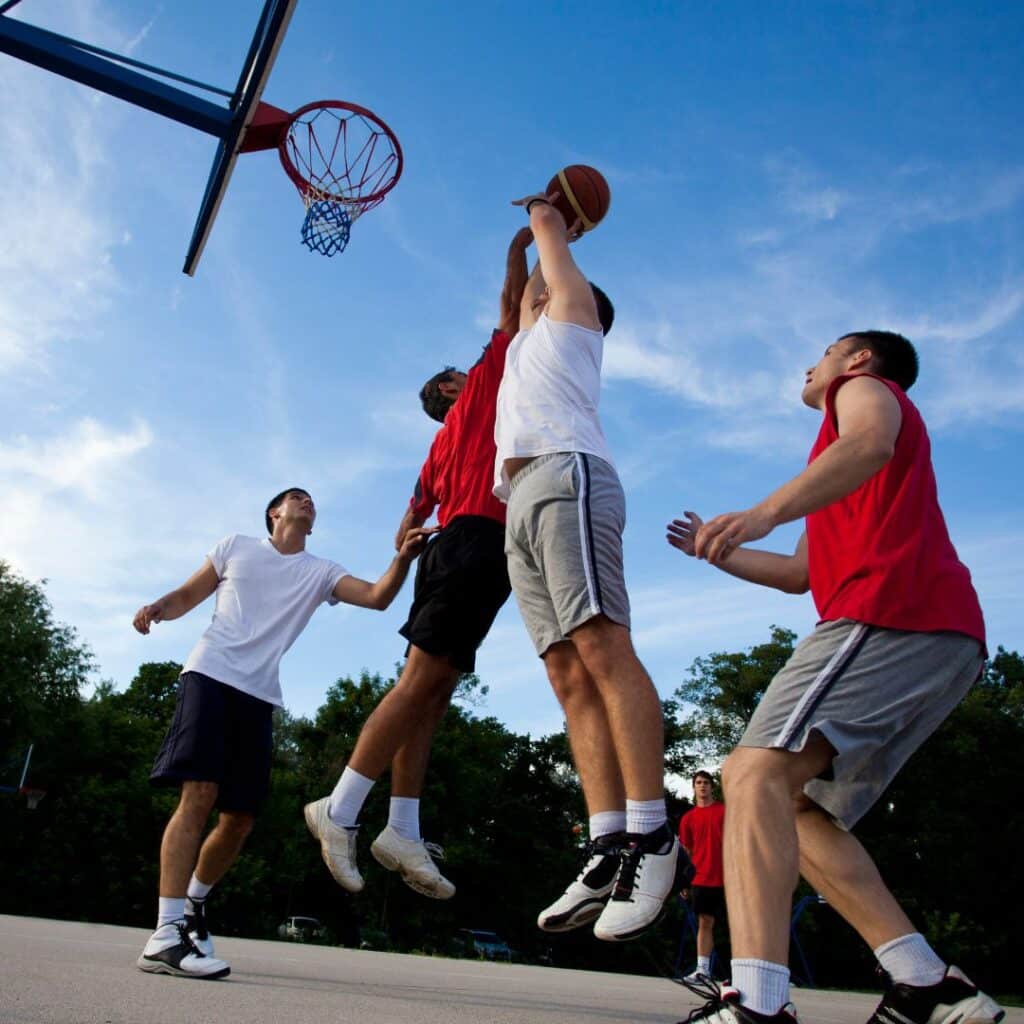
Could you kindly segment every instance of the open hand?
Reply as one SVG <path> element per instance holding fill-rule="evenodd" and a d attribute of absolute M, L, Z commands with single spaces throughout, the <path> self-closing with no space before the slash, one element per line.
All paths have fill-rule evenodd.
<path fill-rule="evenodd" d="M 689 556 L 695 556 L 695 542 L 697 534 L 705 522 L 695 512 L 685 511 L 682 519 L 675 519 L 665 527 L 667 531 L 666 539 L 669 544 Z"/>
<path fill-rule="evenodd" d="M 770 516 L 758 506 L 745 511 L 723 514 L 702 525 L 698 530 L 695 543 L 695 556 L 715 564 L 721 563 L 741 544 L 762 538 L 772 531 L 775 525 Z"/>

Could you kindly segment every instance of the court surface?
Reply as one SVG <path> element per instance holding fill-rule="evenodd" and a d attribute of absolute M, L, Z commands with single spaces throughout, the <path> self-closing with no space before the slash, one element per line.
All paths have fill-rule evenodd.
<path fill-rule="evenodd" d="M 288 943 L 222 938 L 216 949 L 232 966 L 232 975 L 226 980 L 206 982 L 143 974 L 133 965 L 149 933 L 136 928 L 0 916 L 0 1023 L 5 1024 L 150 1024 L 158 1020 L 181 1024 L 299 1024 L 330 1021 L 334 1024 L 488 1024 L 674 1024 L 699 1002 L 675 983 L 655 978 L 392 954 Z M 800 991 L 795 997 L 803 1024 L 864 1024 L 876 1002 L 876 997 L 852 993 Z M 1024 1009 L 1008 1010 L 1006 1024 L 1024 1024 Z"/>

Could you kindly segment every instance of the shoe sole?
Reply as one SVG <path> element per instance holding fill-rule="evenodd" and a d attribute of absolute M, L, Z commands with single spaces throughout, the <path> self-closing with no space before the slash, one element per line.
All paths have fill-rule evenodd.
<path fill-rule="evenodd" d="M 632 940 L 639 937 L 659 924 L 667 912 L 667 904 L 663 904 L 657 915 L 648 922 L 627 932 L 599 934 L 595 929 L 595 937 L 605 942 L 623 942 Z"/>
<path fill-rule="evenodd" d="M 562 933 L 572 931 L 590 924 L 599 917 L 607 901 L 608 897 L 588 899 L 566 912 L 546 918 L 542 922 L 538 919 L 538 928 L 548 933 Z"/>
<path fill-rule="evenodd" d="M 976 996 L 950 1007 L 950 1012 L 941 1019 L 941 1024 L 998 1024 L 1005 1016 L 1005 1011 L 992 999 L 983 993 L 979 991 Z"/>
<path fill-rule="evenodd" d="M 375 845 L 371 845 L 371 854 L 378 863 L 387 870 L 399 873 L 403 881 L 409 888 L 421 895 L 438 900 L 446 900 L 454 897 L 454 890 L 449 894 L 440 893 L 406 873 L 400 861 L 385 851 L 378 849 Z"/>
<path fill-rule="evenodd" d="M 145 973 L 158 974 L 164 974 L 175 977 L 180 977 L 199 980 L 217 980 L 230 975 L 230 967 L 226 966 L 223 970 L 205 974 L 199 974 L 178 969 L 162 961 L 155 961 L 147 960 L 144 956 L 140 956 L 136 962 L 137 967 Z"/>

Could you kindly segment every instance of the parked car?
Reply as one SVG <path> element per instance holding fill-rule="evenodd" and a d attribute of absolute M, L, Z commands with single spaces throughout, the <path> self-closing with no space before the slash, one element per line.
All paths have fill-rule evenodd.
<path fill-rule="evenodd" d="M 293 941 L 306 942 L 322 939 L 326 937 L 326 929 L 318 919 L 304 916 L 293 916 L 286 919 L 278 928 L 278 934 L 280 938 Z"/>
<path fill-rule="evenodd" d="M 484 959 L 512 961 L 514 952 L 497 933 L 488 930 L 460 929 L 457 934 L 459 938 L 463 943 L 468 953 Z"/>

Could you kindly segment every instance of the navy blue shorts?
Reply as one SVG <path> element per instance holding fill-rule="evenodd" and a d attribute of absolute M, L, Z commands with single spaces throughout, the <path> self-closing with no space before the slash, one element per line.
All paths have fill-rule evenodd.
<path fill-rule="evenodd" d="M 180 677 L 177 701 L 173 718 L 151 772 L 150 781 L 154 785 L 177 786 L 186 781 L 215 782 L 219 788 L 216 804 L 219 809 L 257 814 L 268 796 L 272 753 L 272 704 L 197 672 L 186 672 Z"/>
<path fill-rule="evenodd" d="M 419 559 L 413 603 L 407 621 L 398 631 L 409 643 L 434 656 L 447 656 L 453 666 L 461 672 L 473 672 L 476 652 L 511 591 L 504 548 L 505 528 L 501 523 L 484 516 L 464 515 L 451 520 L 429 544 Z"/>

